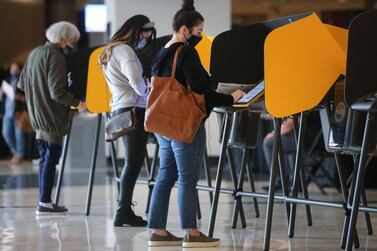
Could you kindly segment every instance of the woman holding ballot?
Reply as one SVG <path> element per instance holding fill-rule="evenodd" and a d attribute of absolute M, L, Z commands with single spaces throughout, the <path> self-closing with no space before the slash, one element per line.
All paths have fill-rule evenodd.
<path fill-rule="evenodd" d="M 137 128 L 123 136 L 123 140 L 125 151 L 125 163 L 120 180 L 120 193 L 118 201 L 118 207 L 114 222 L 114 226 L 121 227 L 125 225 L 134 226 L 146 226 L 147 222 L 142 217 L 135 215 L 132 208 L 133 204 L 132 200 L 135 184 L 144 160 L 148 135 L 145 131 L 143 126 L 147 96 L 149 91 L 148 81 L 143 76 L 143 69 L 136 52 L 142 52 L 156 38 L 156 31 L 153 23 L 145 15 L 137 15 L 128 19 L 109 41 L 100 57 L 100 59 L 107 84 L 112 94 L 112 99 L 110 104 L 113 117 L 122 113 L 126 112 L 135 107 L 137 123 Z"/>
<path fill-rule="evenodd" d="M 206 135 L 203 119 L 191 144 L 184 143 L 156 133 L 160 148 L 160 166 L 156 183 L 153 190 L 148 226 L 152 231 L 149 241 L 149 246 L 170 246 L 181 245 L 185 247 L 209 247 L 219 245 L 219 239 L 209 238 L 198 230 L 196 213 L 197 205 L 197 197 L 196 186 L 205 151 Z M 210 78 L 200 61 L 199 56 L 194 47 L 199 43 L 203 29 L 204 19 L 200 13 L 196 11 L 192 1 L 183 1 L 182 7 L 175 15 L 173 21 L 173 37 L 157 55 L 152 66 L 152 76 L 165 77 L 170 76 L 172 72 L 174 57 L 179 47 L 176 65 L 175 78 L 183 85 L 190 87 L 192 91 L 205 96 L 206 109 L 208 117 L 213 107 L 220 106 L 230 106 L 244 95 L 243 91 L 237 90 L 230 95 L 220 94 L 210 88 Z M 186 231 L 185 239 L 176 237 L 166 230 L 169 202 L 171 190 L 178 179 L 178 200 L 181 228 Z"/>

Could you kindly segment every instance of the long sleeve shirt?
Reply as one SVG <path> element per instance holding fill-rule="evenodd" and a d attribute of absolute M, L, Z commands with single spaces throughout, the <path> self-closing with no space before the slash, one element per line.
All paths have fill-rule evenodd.
<path fill-rule="evenodd" d="M 221 106 L 228 106 L 233 104 L 233 97 L 230 95 L 222 94 L 217 92 L 210 87 L 210 77 L 202 65 L 197 51 L 191 45 L 182 43 L 176 43 L 167 48 L 163 48 L 157 55 L 152 65 L 152 76 L 157 76 L 166 77 L 171 75 L 174 57 L 176 51 L 179 46 L 183 45 L 183 46 L 177 59 L 177 65 L 175 78 L 182 84 L 186 86 L 188 84 L 194 93 L 203 94 L 205 98 L 207 114 L 208 117 L 213 107 Z"/>
<path fill-rule="evenodd" d="M 33 129 L 36 131 L 36 138 L 41 139 L 54 144 L 62 144 L 63 136 L 69 131 L 69 106 L 77 106 L 79 102 L 68 90 L 66 63 L 64 56 L 56 45 L 46 42 L 45 45 L 37 47 L 30 53 L 21 73 L 17 87 L 25 92 L 25 96 L 28 112 Z"/>
<path fill-rule="evenodd" d="M 125 44 L 114 46 L 111 57 L 107 64 L 103 69 L 107 84 L 112 95 L 112 99 L 110 104 L 112 111 L 122 108 L 137 106 L 135 107 L 145 108 L 147 99 L 148 89 L 143 77 L 143 68 L 137 56 L 132 48 Z"/>

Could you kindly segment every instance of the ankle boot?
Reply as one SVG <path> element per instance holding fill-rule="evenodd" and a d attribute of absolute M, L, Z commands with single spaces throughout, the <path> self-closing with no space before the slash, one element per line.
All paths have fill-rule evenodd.
<path fill-rule="evenodd" d="M 118 227 L 129 226 L 147 226 L 147 221 L 145 221 L 142 217 L 135 215 L 134 211 L 131 208 L 131 206 L 130 206 L 124 210 L 121 206 L 118 210 L 117 210 L 114 221 L 114 226 Z"/>

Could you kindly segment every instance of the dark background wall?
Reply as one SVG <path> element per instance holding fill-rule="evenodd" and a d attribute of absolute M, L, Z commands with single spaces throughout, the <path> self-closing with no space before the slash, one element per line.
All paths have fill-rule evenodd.
<path fill-rule="evenodd" d="M 0 30 L 1 34 L 0 39 L 0 66 L 4 67 L 8 67 L 11 62 L 16 60 L 23 62 L 32 48 L 44 41 L 45 19 L 45 3 L 43 0 L 27 1 L 14 1 L 2 0 L 0 3 Z"/>

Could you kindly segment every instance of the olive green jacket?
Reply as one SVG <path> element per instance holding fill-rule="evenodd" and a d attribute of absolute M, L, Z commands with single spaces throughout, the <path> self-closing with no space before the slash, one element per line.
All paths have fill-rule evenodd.
<path fill-rule="evenodd" d="M 36 138 L 55 144 L 62 144 L 63 136 L 68 133 L 69 127 L 70 113 L 69 106 L 77 106 L 79 102 L 68 90 L 67 79 L 66 60 L 59 47 L 47 41 L 45 45 L 34 48 L 28 57 L 20 76 L 18 87 L 25 92 L 26 101 L 29 115 L 32 126 L 36 132 Z"/>

